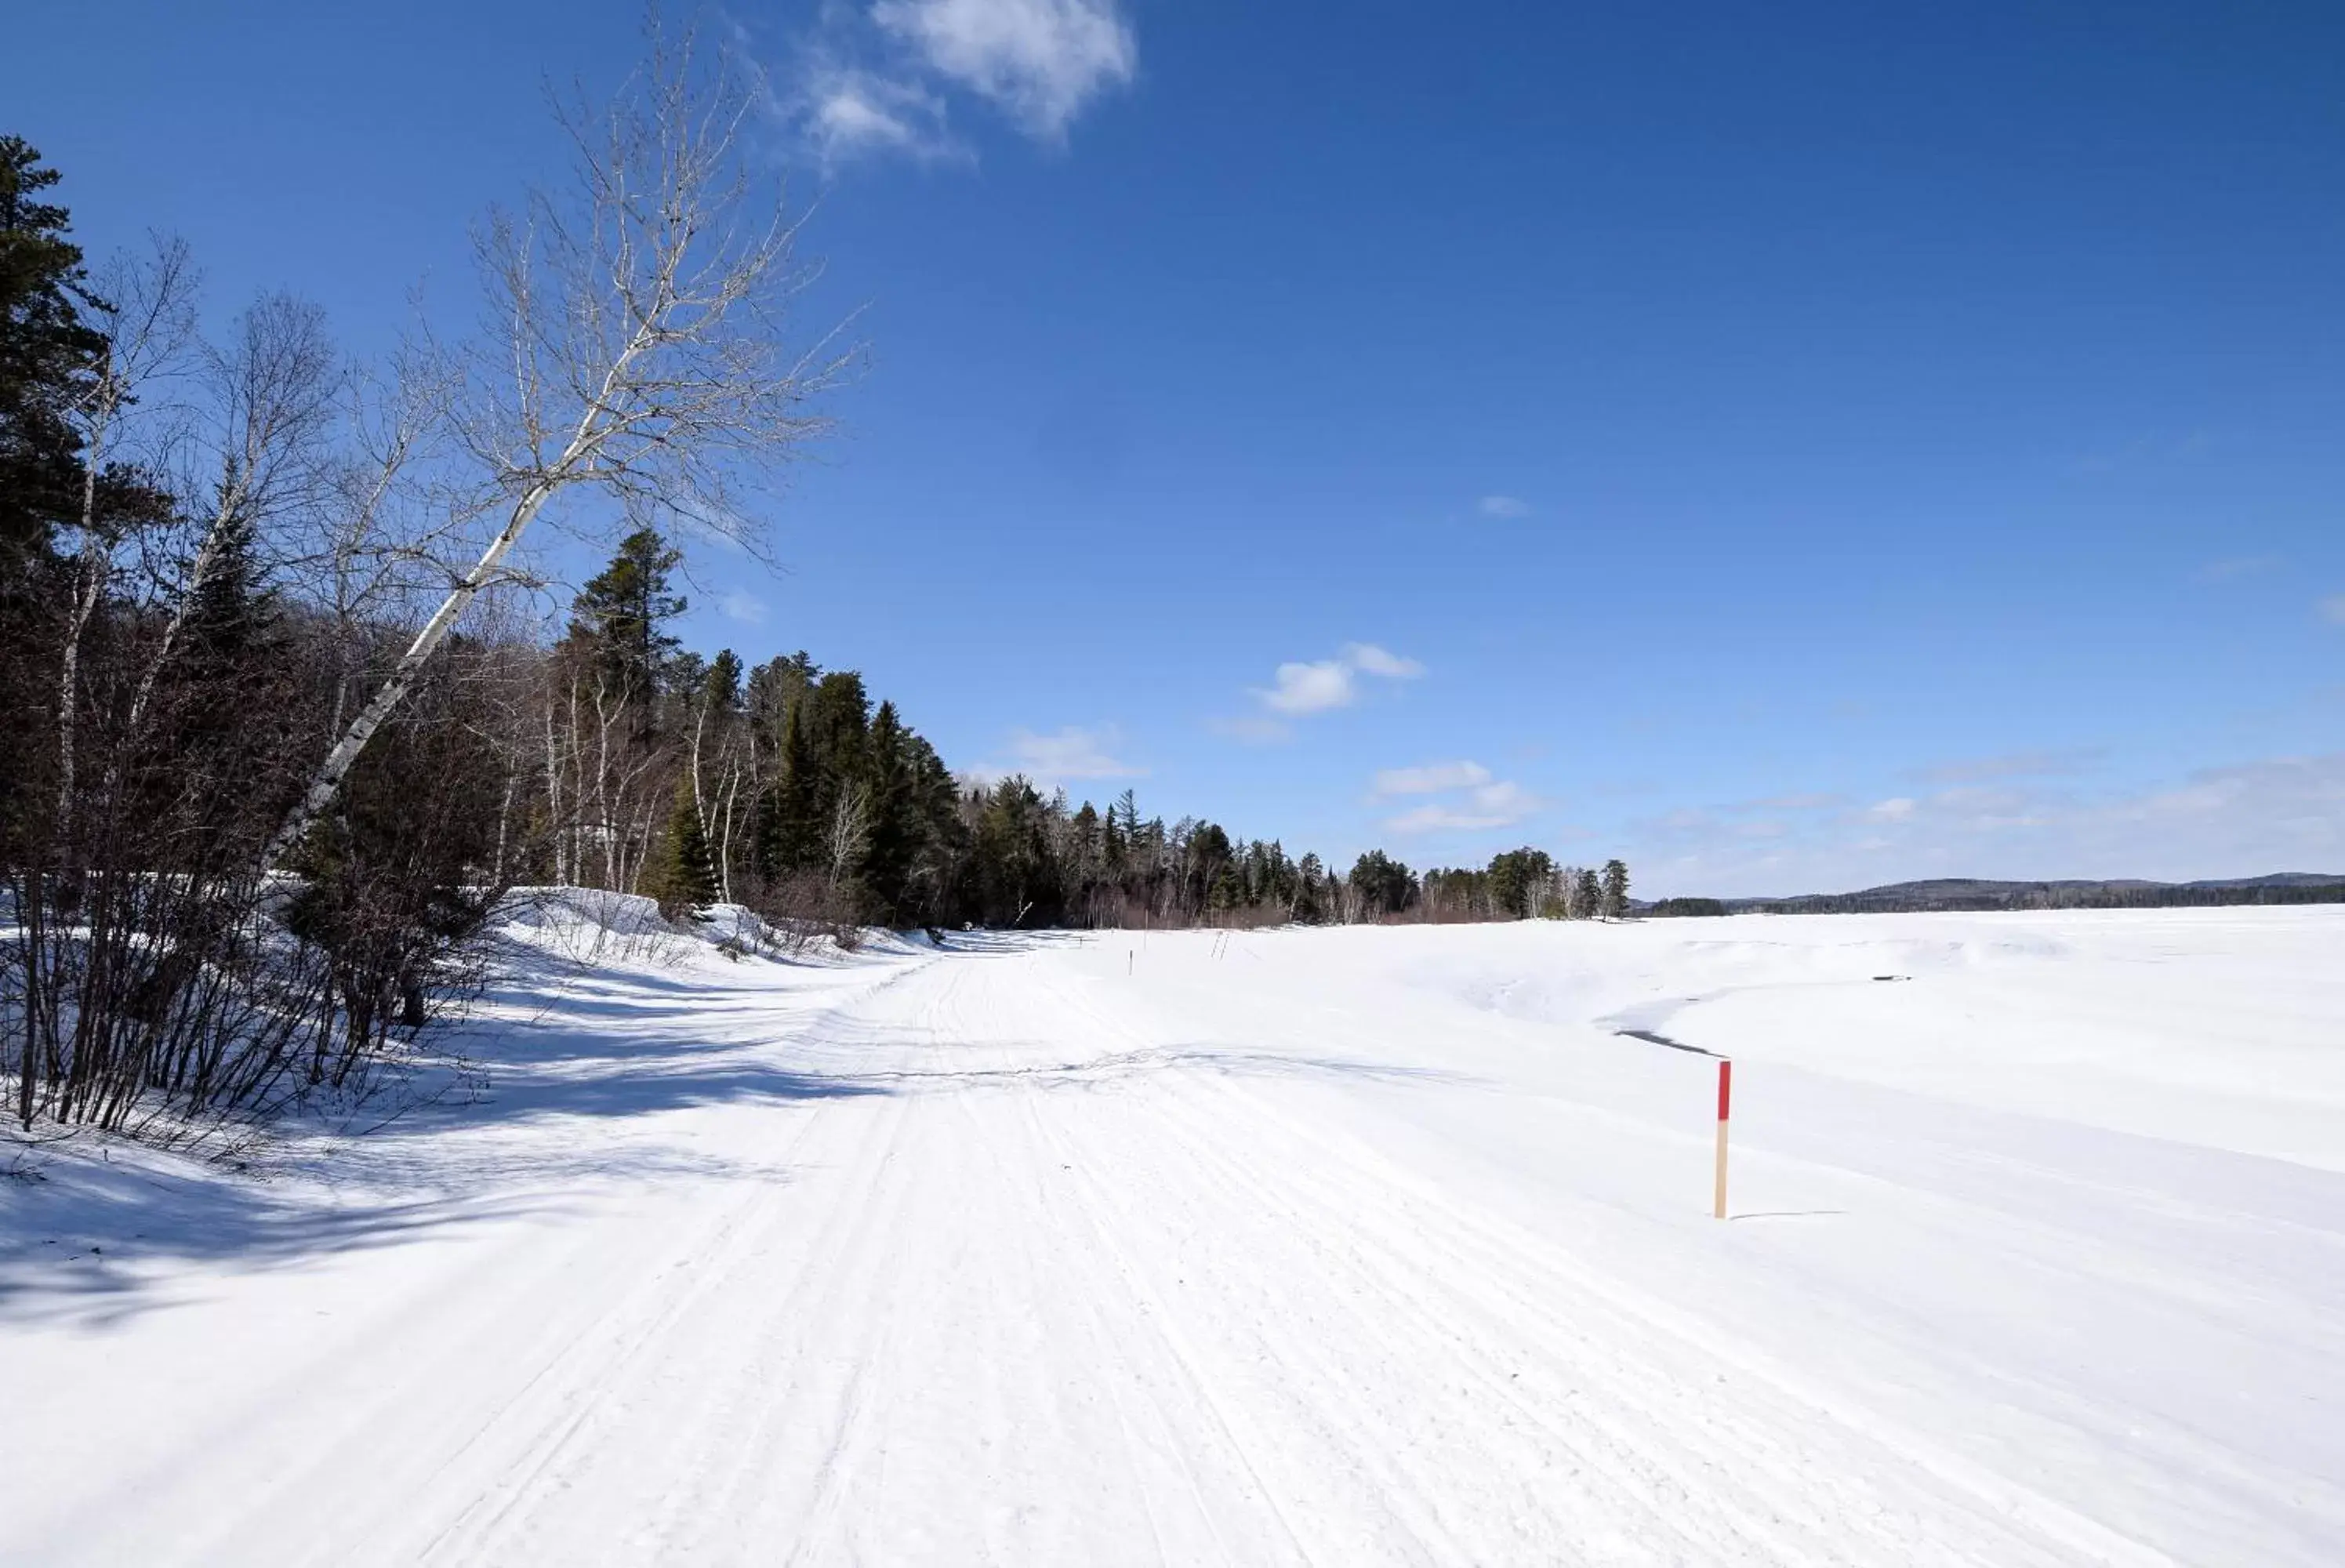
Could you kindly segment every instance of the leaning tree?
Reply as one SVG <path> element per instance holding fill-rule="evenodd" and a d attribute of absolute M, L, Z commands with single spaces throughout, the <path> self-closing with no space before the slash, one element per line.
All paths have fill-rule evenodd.
<path fill-rule="evenodd" d="M 506 561 L 538 518 L 594 495 L 637 519 L 671 515 L 755 547 L 759 525 L 734 491 L 771 473 L 827 426 L 812 401 L 840 377 L 853 357 L 835 329 L 804 347 L 788 329 L 790 309 L 816 271 L 795 259 L 799 221 L 745 143 L 759 97 L 753 71 L 736 54 L 655 35 L 649 62 L 600 110 L 570 102 L 558 111 L 574 149 L 571 183 L 533 192 L 520 211 L 493 211 L 475 242 L 485 292 L 482 330 L 445 354 L 459 388 L 451 416 L 459 482 L 446 492 L 489 535 L 378 688 L 343 728 L 265 848 L 263 866 L 274 868 L 328 809 L 352 766 L 481 592 L 502 581 Z"/>

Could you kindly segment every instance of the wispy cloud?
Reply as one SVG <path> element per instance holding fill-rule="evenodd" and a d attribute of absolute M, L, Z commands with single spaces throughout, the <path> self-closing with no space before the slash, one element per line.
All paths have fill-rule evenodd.
<path fill-rule="evenodd" d="M 1517 520 L 1530 517 L 1533 508 L 1520 498 L 1504 494 L 1491 494 L 1481 497 L 1477 508 L 1480 513 L 1487 518 L 1504 520 Z"/>
<path fill-rule="evenodd" d="M 1386 820 L 1383 825 L 1391 833 L 1411 835 L 1445 830 L 1485 830 L 1513 825 L 1539 811 L 1544 804 L 1518 784 L 1499 780 L 1467 791 L 1461 798 L 1445 802 L 1429 802 Z"/>
<path fill-rule="evenodd" d="M 1362 674 L 1387 680 L 1411 680 L 1425 674 L 1424 665 L 1372 643 L 1347 643 L 1336 658 L 1317 661 L 1284 663 L 1276 668 L 1271 687 L 1254 689 L 1254 695 L 1264 707 L 1277 714 L 1297 717 L 1350 705 L 1358 699 Z"/>
<path fill-rule="evenodd" d="M 1122 0 L 878 0 L 868 5 L 826 3 L 817 22 L 796 43 L 794 62 L 779 75 L 770 105 L 827 169 L 871 156 L 903 157 L 924 162 L 975 162 L 971 146 L 952 126 L 949 98 L 966 94 L 1000 113 L 1036 141 L 1063 146 L 1073 120 L 1101 95 L 1131 80 L 1137 67 L 1137 42 Z"/>
<path fill-rule="evenodd" d="M 968 149 L 947 128 L 945 106 L 938 96 L 917 85 L 852 66 L 826 65 L 810 69 L 803 81 L 801 115 L 808 138 L 827 167 L 868 154 L 893 154 L 929 162 L 969 158 Z"/>
<path fill-rule="evenodd" d="M 1446 830 L 1481 830 L 1510 825 L 1541 811 L 1546 803 L 1517 782 L 1495 779 L 1485 766 L 1469 759 L 1379 771 L 1373 778 L 1373 798 L 1386 799 L 1397 796 L 1441 795 L 1448 798 L 1428 801 L 1386 819 L 1383 824 L 1391 833 L 1410 835 Z"/>
<path fill-rule="evenodd" d="M 1869 807 L 1864 814 L 1867 819 L 1876 822 L 1904 822 L 1913 818 L 1918 808 L 1917 801 L 1910 797 L 1892 797 L 1881 801 Z"/>
<path fill-rule="evenodd" d="M 1067 726 L 1046 734 L 1020 728 L 1012 732 L 1006 747 L 1008 761 L 981 763 L 968 771 L 980 779 L 996 780 L 1016 774 L 1047 784 L 1079 780 L 1143 776 L 1146 770 L 1115 757 L 1108 749 L 1119 744 L 1118 733 L 1112 727 Z"/>
<path fill-rule="evenodd" d="M 1389 832 L 1403 835 L 1414 835 L 1444 830 L 1474 830 L 1506 825 L 1508 819 L 1479 814 L 1454 805 L 1430 803 L 1385 820 L 1383 825 Z"/>
<path fill-rule="evenodd" d="M 719 608 L 727 618 L 746 625 L 762 625 L 766 618 L 766 608 L 763 602 L 749 593 L 736 592 L 724 596 L 719 602 Z"/>
<path fill-rule="evenodd" d="M 1345 645 L 1342 655 L 1352 666 L 1362 673 L 1390 679 L 1415 679 L 1426 673 L 1424 665 L 1416 660 L 1394 654 L 1375 644 L 1355 642 Z"/>
<path fill-rule="evenodd" d="M 2003 778 L 2069 775 L 2090 771 L 2106 762 L 2106 750 L 2099 747 L 2071 748 L 2023 751 L 1975 758 L 1954 760 L 1913 770 L 1912 776 L 1928 783 L 1967 783 Z"/>
<path fill-rule="evenodd" d="M 1730 812 L 1772 811 L 1805 812 L 1836 810 L 1848 805 L 1848 797 L 1838 794 L 1809 792 L 1781 794 L 1733 803 L 1721 809 Z"/>
<path fill-rule="evenodd" d="M 869 14 L 879 28 L 912 51 L 929 72 L 962 86 L 995 104 L 1039 139 L 1061 140 L 1070 123 L 1098 94 L 1131 80 L 1137 63 L 1136 39 L 1116 0 L 878 0 Z"/>
<path fill-rule="evenodd" d="M 1439 793 L 1491 783 L 1492 775 L 1486 767 L 1469 759 L 1381 770 L 1373 777 L 1373 794 L 1378 797 Z"/>
<path fill-rule="evenodd" d="M 2319 602 L 2318 608 L 2323 618 L 2334 623 L 2345 624 L 2345 592 L 2327 596 Z"/>
<path fill-rule="evenodd" d="M 2203 582 L 2221 582 L 2260 573 L 2282 564 L 2282 559 L 2276 555 L 2264 554 L 2231 558 L 2211 561 L 2202 566 L 2197 575 Z"/>

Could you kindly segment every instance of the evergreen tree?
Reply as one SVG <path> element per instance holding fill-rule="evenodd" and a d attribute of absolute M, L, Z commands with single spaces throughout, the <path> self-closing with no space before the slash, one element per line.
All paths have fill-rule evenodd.
<path fill-rule="evenodd" d="M 980 907 L 986 924 L 1012 927 L 1051 923 L 1058 912 L 1051 897 L 1054 881 L 1045 820 L 1048 807 L 1026 779 L 1013 776 L 976 795 L 979 806 L 975 849 Z"/>
<path fill-rule="evenodd" d="M 1552 872 L 1552 861 L 1545 852 L 1528 846 L 1494 856 L 1487 875 L 1487 892 L 1496 914 L 1521 919 L 1530 914 L 1532 902 Z"/>
<path fill-rule="evenodd" d="M 680 644 L 662 629 L 666 622 L 686 610 L 687 600 L 670 592 L 671 573 L 683 559 L 680 551 L 666 545 L 656 531 L 646 527 L 627 536 L 605 570 L 586 583 L 574 601 L 570 636 L 591 650 L 596 668 L 618 700 L 646 703 L 657 693 Z"/>
<path fill-rule="evenodd" d="M 882 702 L 868 733 L 866 781 L 871 822 L 859 878 L 880 918 L 895 924 L 905 919 L 905 901 L 922 831 L 908 731 L 901 724 L 892 703 Z"/>
<path fill-rule="evenodd" d="M 259 561 L 250 520 L 233 516 L 221 524 L 213 541 L 213 557 L 188 610 L 183 647 L 171 686 L 180 704 L 173 744 L 176 770 L 207 765 L 231 775 L 258 767 L 280 739 L 267 694 L 280 674 L 275 656 L 283 632 L 281 609 Z"/>
<path fill-rule="evenodd" d="M 1406 865 L 1392 859 L 1380 849 L 1369 851 L 1358 857 L 1349 879 L 1361 902 L 1363 914 L 1370 916 L 1396 913 L 1407 906 L 1416 890 L 1416 877 Z"/>
<path fill-rule="evenodd" d="M 776 779 L 760 802 L 759 841 L 759 870 L 769 879 L 777 879 L 811 867 L 817 861 L 820 826 L 819 794 L 820 778 L 816 752 L 807 733 L 804 695 L 787 709 L 783 723 Z"/>
<path fill-rule="evenodd" d="M 777 752 L 787 713 L 822 673 L 803 650 L 796 653 L 777 658 L 749 670 L 744 700 L 751 723 L 756 727 L 763 750 Z"/>
<path fill-rule="evenodd" d="M 663 913 L 672 917 L 682 916 L 697 917 L 698 911 L 716 901 L 718 894 L 711 853 L 688 775 L 679 780 L 658 854 L 646 880 L 646 891 L 656 900 Z"/>
<path fill-rule="evenodd" d="M 1586 919 L 1596 916 L 1601 905 L 1601 894 L 1597 874 L 1593 869 L 1583 867 L 1577 871 L 1571 903 L 1574 917 Z"/>
<path fill-rule="evenodd" d="M 1233 847 L 1225 831 L 1214 823 L 1200 823 L 1191 826 L 1183 840 L 1183 888 L 1193 887 L 1198 905 L 1210 907 L 1218 879 L 1233 860 Z M 1234 907 L 1234 902 L 1223 907 Z"/>
<path fill-rule="evenodd" d="M 1625 916 L 1629 907 L 1628 893 L 1629 883 L 1628 870 L 1621 859 L 1614 858 L 1607 861 L 1602 870 L 1601 891 L 1601 907 L 1606 917 L 1618 919 Z"/>
<path fill-rule="evenodd" d="M 25 140 L 0 136 L 0 591 L 46 553 L 52 526 L 79 511 L 82 489 L 81 440 L 71 421 L 70 411 L 86 397 L 100 369 L 107 346 L 106 335 L 91 319 L 103 306 L 89 291 L 80 249 L 69 239 L 70 223 L 66 208 L 39 198 L 61 178 Z"/>
<path fill-rule="evenodd" d="M 927 740 L 908 730 L 905 746 L 914 815 L 920 825 L 901 916 L 926 924 L 939 920 L 966 918 L 953 904 L 955 889 L 963 883 L 969 852 L 969 835 L 960 813 L 959 790 L 949 768 Z"/>
<path fill-rule="evenodd" d="M 861 776 L 866 760 L 865 743 L 869 724 L 870 704 L 859 673 L 836 670 L 820 677 L 807 695 L 803 718 L 804 742 L 812 749 L 816 780 L 815 801 L 818 812 L 826 815 L 845 785 Z"/>
<path fill-rule="evenodd" d="M 1323 868 L 1316 853 L 1306 853 L 1296 865 L 1296 889 L 1294 911 L 1294 918 L 1305 922 L 1316 922 L 1330 915 L 1329 902 L 1323 889 Z"/>

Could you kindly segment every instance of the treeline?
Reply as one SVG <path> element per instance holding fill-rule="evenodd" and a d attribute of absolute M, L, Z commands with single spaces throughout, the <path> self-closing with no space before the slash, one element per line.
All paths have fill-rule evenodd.
<path fill-rule="evenodd" d="M 1645 913 L 1659 917 L 1686 917 L 1720 916 L 1730 913 L 1727 905 L 1718 899 L 1695 896 L 1679 896 L 1659 900 L 1646 908 Z"/>
<path fill-rule="evenodd" d="M 1843 914 L 2291 905 L 2345 903 L 2345 882 L 2287 881 L 2256 884 L 1977 884 L 1964 887 L 1933 890 L 1885 888 L 1851 894 L 1806 895 L 1790 899 L 1727 901 L 1717 913 L 1753 911 L 1774 914 Z"/>
<path fill-rule="evenodd" d="M 1077 805 L 1023 779 L 959 779 L 892 703 L 801 652 L 756 663 L 678 646 L 675 534 L 688 527 L 757 549 L 756 480 L 823 428 L 810 407 L 852 355 L 781 341 L 804 273 L 731 148 L 756 100 L 749 84 L 684 41 L 665 44 L 616 104 L 574 116 L 577 178 L 483 228 L 484 326 L 476 339 L 428 338 L 381 365 L 344 356 L 315 306 L 271 293 L 206 332 L 194 260 L 177 241 L 94 268 L 74 241 L 55 172 L 25 140 L 0 136 L 0 1081 L 15 1119 L 189 1127 L 363 1086 L 472 982 L 488 918 L 514 886 L 548 883 L 650 895 L 680 918 L 730 901 L 788 933 L 851 935 L 863 925 L 1027 926 L 1497 918 L 1625 912 L 1626 868 L 1567 869 L 1534 849 L 1422 878 L 1379 850 L 1342 869 L 1192 817 L 1143 816 L 1132 794 Z M 607 565 L 551 614 L 521 541 L 540 518 L 584 534 L 629 520 Z"/>
<path fill-rule="evenodd" d="M 574 602 L 566 634 L 534 664 L 543 767 L 513 774 L 506 818 L 522 828 L 507 872 L 527 878 L 649 894 L 676 916 L 721 901 L 743 904 L 776 923 L 822 923 L 844 936 L 858 926 L 1119 926 L 1617 916 L 1629 908 L 1627 867 L 1567 868 L 1532 847 L 1500 854 L 1483 870 L 1414 871 L 1376 849 L 1341 870 L 1272 840 L 1242 840 L 1210 820 L 1143 816 L 1132 790 L 1103 805 L 1041 793 L 1027 778 L 959 779 L 889 701 L 875 702 L 857 671 L 825 671 L 803 651 L 748 667 L 729 649 L 709 660 L 683 650 L 665 628 L 686 605 L 670 581 L 679 555 L 648 529 L 632 535 Z"/>
<path fill-rule="evenodd" d="M 1615 857 L 1599 869 L 1560 865 L 1543 851 L 1528 846 L 1497 855 L 1484 870 L 1437 870 L 1426 874 L 1420 897 L 1426 918 L 1436 922 L 1543 918 L 1624 918 L 1632 911 L 1627 865 Z"/>

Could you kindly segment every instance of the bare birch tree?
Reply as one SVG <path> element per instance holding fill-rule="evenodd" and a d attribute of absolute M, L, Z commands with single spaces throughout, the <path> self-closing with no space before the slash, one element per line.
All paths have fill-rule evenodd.
<path fill-rule="evenodd" d="M 337 356 L 327 335 L 322 309 L 286 294 L 264 296 L 239 316 L 228 340 L 202 352 L 206 410 L 196 436 L 197 473 L 181 485 L 190 497 L 204 498 L 188 511 L 206 519 L 184 572 L 173 561 L 150 562 L 150 573 L 167 587 L 172 607 L 144 664 L 127 713 L 127 730 L 137 733 L 157 685 L 222 555 L 239 530 L 258 533 L 286 514 L 316 505 L 326 480 L 328 442 L 337 416 Z"/>
<path fill-rule="evenodd" d="M 746 65 L 721 49 L 709 56 L 690 36 L 654 39 L 651 58 L 602 112 L 563 111 L 574 151 L 574 183 L 564 190 L 534 192 L 522 211 L 492 213 L 476 243 L 487 294 L 486 328 L 461 360 L 468 395 L 458 425 L 462 450 L 495 531 L 415 636 L 389 677 L 341 733 L 263 853 L 273 868 L 330 804 L 349 770 L 477 595 L 494 582 L 531 524 L 557 502 L 597 493 L 637 516 L 672 514 L 754 545 L 758 530 L 729 491 L 792 455 L 826 426 L 808 400 L 835 381 L 848 359 L 827 335 L 807 350 L 791 348 L 785 330 L 787 308 L 813 274 L 794 260 L 797 228 L 773 186 L 752 170 L 742 143 L 757 99 Z"/>
<path fill-rule="evenodd" d="M 837 889 L 858 863 L 868 846 L 871 825 L 871 803 L 868 790 L 860 782 L 850 784 L 840 791 L 824 835 L 830 888 Z"/>

